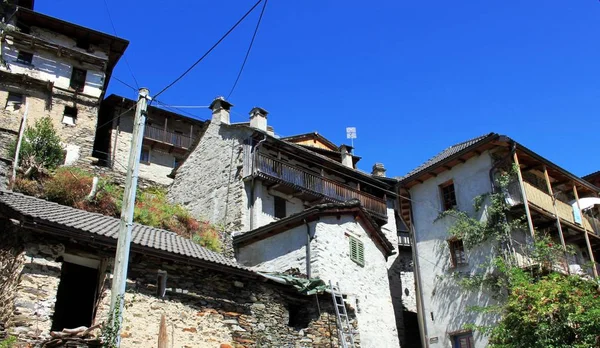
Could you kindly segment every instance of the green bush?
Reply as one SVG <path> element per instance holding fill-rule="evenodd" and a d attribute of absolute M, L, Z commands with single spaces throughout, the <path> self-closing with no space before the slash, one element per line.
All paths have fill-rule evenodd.
<path fill-rule="evenodd" d="M 65 153 L 58 135 L 52 123 L 51 119 L 47 116 L 37 120 L 33 127 L 28 126 L 25 130 L 21 145 L 20 158 L 18 165 L 25 171 L 30 173 L 35 176 L 36 174 L 44 169 L 52 170 L 64 163 Z M 16 141 L 10 145 L 10 153 L 13 159 L 16 151 Z"/>
<path fill-rule="evenodd" d="M 92 187 L 92 183 L 93 179 L 92 175 L 80 169 L 72 167 L 60 167 L 51 178 L 46 181 L 44 186 L 45 190 L 45 195 L 48 200 L 61 204 L 71 206 L 76 206 L 77 203 L 83 201 L 90 192 Z"/>

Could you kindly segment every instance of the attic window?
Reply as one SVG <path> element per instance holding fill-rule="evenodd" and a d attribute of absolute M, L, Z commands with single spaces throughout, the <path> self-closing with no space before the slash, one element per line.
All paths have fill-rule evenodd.
<path fill-rule="evenodd" d="M 33 57 L 33 53 L 31 53 L 23 51 L 19 51 L 18 54 L 17 58 L 17 62 L 28 65 L 31 65 L 32 63 Z"/>
<path fill-rule="evenodd" d="M 73 68 L 70 83 L 70 87 L 78 92 L 83 92 L 83 91 L 85 84 L 87 72 L 86 70 L 74 67 Z"/>
<path fill-rule="evenodd" d="M 452 180 L 451 180 L 441 185 L 440 184 L 440 188 L 442 199 L 442 207 L 444 211 L 456 208 L 457 202 L 455 192 L 455 188 Z"/>
<path fill-rule="evenodd" d="M 354 237 L 350 236 L 349 238 L 350 254 L 350 259 L 361 266 L 364 266 L 365 262 L 364 261 L 364 246 L 363 242 Z"/>
<path fill-rule="evenodd" d="M 284 218 L 287 216 L 286 211 L 286 200 L 280 197 L 276 196 L 274 196 L 274 217 L 279 219 Z"/>
<path fill-rule="evenodd" d="M 7 102 L 5 106 L 5 109 L 11 111 L 15 111 L 20 109 L 24 103 L 24 95 L 19 93 L 9 92 L 8 95 Z"/>
<path fill-rule="evenodd" d="M 76 124 L 77 116 L 77 109 L 74 107 L 65 106 L 64 110 L 63 115 L 62 123 L 68 125 L 74 126 Z"/>

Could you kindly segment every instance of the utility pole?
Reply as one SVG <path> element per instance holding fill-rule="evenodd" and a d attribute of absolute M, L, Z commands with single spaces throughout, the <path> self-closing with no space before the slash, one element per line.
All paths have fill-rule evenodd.
<path fill-rule="evenodd" d="M 16 173 L 19 161 L 19 158 L 22 141 L 23 136 L 26 126 L 28 111 L 28 103 L 26 102 L 24 115 L 23 115 L 19 131 L 17 143 L 15 152 L 15 156 L 13 164 L 12 173 L 12 181 L 14 182 L 16 178 Z"/>
<path fill-rule="evenodd" d="M 133 217 L 139 170 L 139 164 L 142 146 L 147 109 L 147 102 L 150 98 L 148 89 L 140 87 L 134 121 L 131 147 L 128 164 L 119 229 L 118 241 L 114 265 L 113 278 L 111 293 L 111 305 L 110 312 L 113 316 L 111 324 L 116 326 L 117 330 L 116 335 L 116 346 L 120 347 L 120 335 L 127 275 L 133 221 Z"/>

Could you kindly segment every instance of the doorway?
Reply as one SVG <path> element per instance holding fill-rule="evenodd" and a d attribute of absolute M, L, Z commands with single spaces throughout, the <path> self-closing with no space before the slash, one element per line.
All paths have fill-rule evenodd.
<path fill-rule="evenodd" d="M 74 328 L 82 326 L 90 327 L 92 323 L 96 296 L 98 277 L 98 269 L 67 262 L 62 263 L 60 282 L 58 287 L 51 331 L 60 331 L 65 328 Z"/>

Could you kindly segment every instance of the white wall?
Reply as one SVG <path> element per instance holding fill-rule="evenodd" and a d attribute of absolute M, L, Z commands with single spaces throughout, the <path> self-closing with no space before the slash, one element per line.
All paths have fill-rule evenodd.
<path fill-rule="evenodd" d="M 276 191 L 269 192 L 260 180 L 256 180 L 254 183 L 254 191 L 255 203 L 253 209 L 248 205 L 247 210 L 244 215 L 244 231 L 247 231 L 261 227 L 277 220 L 274 216 L 274 195 L 284 198 L 286 201 L 286 216 L 288 216 L 301 212 L 305 209 L 303 202 L 299 199 L 291 197 Z M 249 200 L 250 198 L 251 182 L 249 181 L 246 185 L 246 193 Z M 251 213 L 253 214 L 252 219 L 253 219 L 251 227 L 250 217 Z"/>
<path fill-rule="evenodd" d="M 426 340 L 437 337 L 438 343 L 431 343 L 429 347 L 453 347 L 448 332 L 462 330 L 465 324 L 474 323 L 479 325 L 488 324 L 496 319 L 489 316 L 483 316 L 467 311 L 467 307 L 476 305 L 483 306 L 495 303 L 487 294 L 466 291 L 458 286 L 455 280 L 450 277 L 456 271 L 472 273 L 476 271 L 478 266 L 486 262 L 489 256 L 489 247 L 483 246 L 466 251 L 468 264 L 455 270 L 450 267 L 450 255 L 446 240 L 449 238 L 448 228 L 452 225 L 454 220 L 449 217 L 436 221 L 442 208 L 442 203 L 439 185 L 449 180 L 453 180 L 456 193 L 458 209 L 474 214 L 472 203 L 474 197 L 491 191 L 489 172 L 493 163 L 488 151 L 480 155 L 410 189 L 411 197 L 413 201 L 413 213 L 415 232 L 415 240 L 419 275 L 422 281 L 421 291 L 423 296 L 425 324 L 427 336 Z M 487 337 L 474 333 L 476 347 L 483 347 L 487 345 Z M 476 215 L 483 220 L 485 215 L 484 211 Z"/>
<path fill-rule="evenodd" d="M 67 89 L 69 88 L 73 66 L 87 70 L 86 81 L 83 94 L 95 97 L 100 97 L 104 83 L 105 75 L 99 68 L 64 57 L 59 57 L 54 53 L 45 50 L 35 49 L 26 49 L 27 52 L 34 54 L 32 64 L 28 65 L 17 62 L 18 48 L 15 47 L 12 39 L 6 39 L 6 42 L 2 43 L 3 58 L 8 62 L 11 72 L 18 74 L 25 74 L 39 80 L 53 82 L 56 87 Z M 75 41 L 64 36 L 41 29 L 37 28 L 32 28 L 32 35 L 45 38 L 49 41 L 84 52 L 85 50 L 75 47 Z M 101 51 L 97 46 L 91 46 L 97 50 L 92 54 L 102 58 L 107 58 L 106 53 Z"/>

